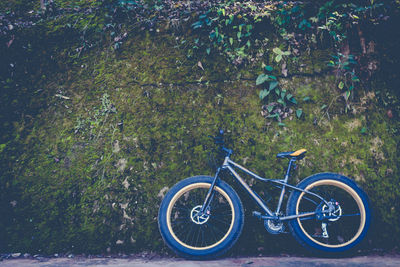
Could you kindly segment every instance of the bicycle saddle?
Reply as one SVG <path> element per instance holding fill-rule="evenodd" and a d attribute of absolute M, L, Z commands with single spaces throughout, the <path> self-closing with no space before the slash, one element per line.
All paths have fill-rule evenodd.
<path fill-rule="evenodd" d="M 307 151 L 306 149 L 301 149 L 296 151 L 282 152 L 277 154 L 277 158 L 293 158 L 297 160 L 298 159 L 302 159 Z"/>

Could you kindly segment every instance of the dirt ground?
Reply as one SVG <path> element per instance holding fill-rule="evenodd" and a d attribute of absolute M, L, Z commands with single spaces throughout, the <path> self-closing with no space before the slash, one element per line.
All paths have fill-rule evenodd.
<path fill-rule="evenodd" d="M 400 266 L 400 255 L 370 256 L 360 256 L 354 257 L 333 259 L 319 258 L 281 256 L 263 257 L 222 258 L 222 259 L 206 261 L 190 261 L 179 258 L 158 258 L 154 259 L 133 257 L 123 258 L 98 258 L 78 257 L 70 258 L 66 257 L 56 258 L 45 258 L 25 259 L 21 258 L 13 259 L 3 259 L 0 263 L 1 267 L 67 267 L 78 267 L 93 266 L 104 267 L 108 266 L 119 267 L 145 266 L 146 267 L 160 266 L 165 267 L 201 267 L 239 266 L 243 267 L 247 266 L 251 267 L 274 266 L 293 266 L 298 267 L 307 266 L 361 266 L 365 267 L 370 266 Z"/>

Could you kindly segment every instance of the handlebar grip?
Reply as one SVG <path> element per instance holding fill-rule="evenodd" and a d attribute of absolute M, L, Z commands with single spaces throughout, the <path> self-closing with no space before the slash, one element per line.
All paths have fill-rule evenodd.
<path fill-rule="evenodd" d="M 220 145 L 224 144 L 224 140 L 223 133 L 224 135 L 224 130 L 220 129 L 219 130 L 216 136 L 214 136 L 208 135 L 208 137 L 213 139 L 215 143 L 216 144 Z"/>

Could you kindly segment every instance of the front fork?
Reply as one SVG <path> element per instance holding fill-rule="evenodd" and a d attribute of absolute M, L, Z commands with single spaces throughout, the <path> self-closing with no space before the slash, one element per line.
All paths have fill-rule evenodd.
<path fill-rule="evenodd" d="M 205 199 L 201 209 L 199 213 L 199 215 L 203 215 L 204 214 L 209 215 L 209 205 L 211 202 L 213 198 L 214 194 L 214 188 L 217 181 L 219 179 L 218 176 L 221 170 L 221 168 L 218 168 L 215 175 L 212 183 L 208 191 Z"/>

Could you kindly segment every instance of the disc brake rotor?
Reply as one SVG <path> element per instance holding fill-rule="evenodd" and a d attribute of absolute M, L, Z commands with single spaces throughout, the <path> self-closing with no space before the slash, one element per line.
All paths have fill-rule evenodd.
<path fill-rule="evenodd" d="M 190 214 L 191 218 L 191 219 L 195 224 L 199 224 L 200 225 L 205 223 L 209 220 L 210 216 L 209 217 L 210 213 L 208 209 L 205 213 L 202 213 L 201 215 L 201 211 L 202 205 L 198 205 L 193 208 Z"/>
<path fill-rule="evenodd" d="M 338 202 L 336 201 L 331 201 L 327 204 L 333 208 L 333 211 L 329 212 L 329 208 L 330 209 L 325 203 L 322 207 L 322 211 L 324 215 L 324 217 L 328 217 L 327 219 L 330 221 L 335 221 L 339 220 L 342 214 L 342 209 Z"/>

